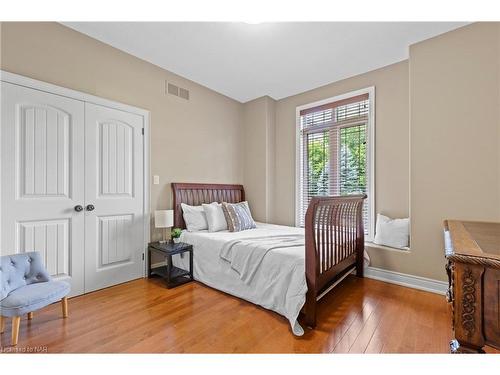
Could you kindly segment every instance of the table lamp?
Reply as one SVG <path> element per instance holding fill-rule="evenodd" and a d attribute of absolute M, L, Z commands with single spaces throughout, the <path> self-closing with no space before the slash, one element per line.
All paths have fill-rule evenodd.
<path fill-rule="evenodd" d="M 155 210 L 155 227 L 158 228 L 171 228 L 173 225 L 173 210 Z M 163 232 L 163 240 L 158 242 L 162 243 L 166 243 L 165 233 L 166 231 L 165 229 Z"/>

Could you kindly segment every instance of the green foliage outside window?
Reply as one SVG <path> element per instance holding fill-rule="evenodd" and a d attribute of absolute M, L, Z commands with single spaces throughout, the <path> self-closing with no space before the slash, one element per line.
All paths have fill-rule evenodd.
<path fill-rule="evenodd" d="M 366 193 L 366 125 L 360 125 L 341 129 L 340 134 L 340 142 L 341 146 L 340 157 L 340 195 L 360 193 Z"/>
<path fill-rule="evenodd" d="M 329 195 L 329 142 L 328 131 L 318 134 L 316 133 L 307 138 L 308 146 L 308 168 L 309 196 L 322 195 Z"/>
<path fill-rule="evenodd" d="M 366 193 L 366 124 L 339 129 L 339 158 L 338 162 L 339 174 L 339 186 L 341 195 L 360 193 Z M 330 180 L 330 160 L 329 129 L 321 133 L 316 133 L 312 134 L 307 137 L 308 173 L 308 180 L 309 184 L 308 189 L 309 196 L 324 195 L 334 194 L 329 190 Z"/>

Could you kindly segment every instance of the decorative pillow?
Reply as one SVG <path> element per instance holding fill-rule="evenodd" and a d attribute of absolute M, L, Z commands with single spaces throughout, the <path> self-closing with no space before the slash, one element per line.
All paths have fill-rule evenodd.
<path fill-rule="evenodd" d="M 230 232 L 235 232 L 244 230 L 249 229 L 256 228 L 256 225 L 252 217 L 247 201 L 242 202 L 233 204 L 224 202 L 222 203 L 222 207 L 226 220 L 228 228 Z"/>
<path fill-rule="evenodd" d="M 183 212 L 183 216 L 186 226 L 186 227 L 189 232 L 193 232 L 208 229 L 208 225 L 205 212 L 202 206 L 192 206 L 182 203 L 181 202 L 181 207 Z"/>
<path fill-rule="evenodd" d="M 225 230 L 227 230 L 227 224 L 225 216 L 221 204 L 215 202 L 211 204 L 202 204 L 203 209 L 205 213 L 208 225 L 208 232 L 215 232 Z"/>
<path fill-rule="evenodd" d="M 386 216 L 377 213 L 376 234 L 373 242 L 376 244 L 397 248 L 407 248 L 409 240 L 409 218 L 399 219 L 392 219 Z"/>

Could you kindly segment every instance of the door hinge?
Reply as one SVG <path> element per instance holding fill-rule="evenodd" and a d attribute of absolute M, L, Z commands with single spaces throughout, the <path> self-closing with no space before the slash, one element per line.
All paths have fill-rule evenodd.
<path fill-rule="evenodd" d="M 143 252 L 142 254 L 142 258 L 143 262 L 145 260 L 145 256 Z"/>
<path fill-rule="evenodd" d="M 146 134 L 145 133 L 145 131 L 143 127 L 142 129 L 142 135 Z"/>

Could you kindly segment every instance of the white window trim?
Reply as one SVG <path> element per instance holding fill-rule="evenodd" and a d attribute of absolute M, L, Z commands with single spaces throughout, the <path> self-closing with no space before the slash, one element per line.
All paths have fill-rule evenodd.
<path fill-rule="evenodd" d="M 319 101 L 303 105 L 296 107 L 296 122 L 295 126 L 296 132 L 296 159 L 295 182 L 295 226 L 300 226 L 300 177 L 301 173 L 300 158 L 301 153 L 300 146 L 300 111 L 337 101 L 364 94 L 369 94 L 369 104 L 368 133 L 368 160 L 367 165 L 369 180 L 368 187 L 369 202 L 368 209 L 369 223 L 368 234 L 365 238 L 365 241 L 372 241 L 375 233 L 375 222 L 376 218 L 375 211 L 375 86 L 369 87 L 332 97 Z"/>

